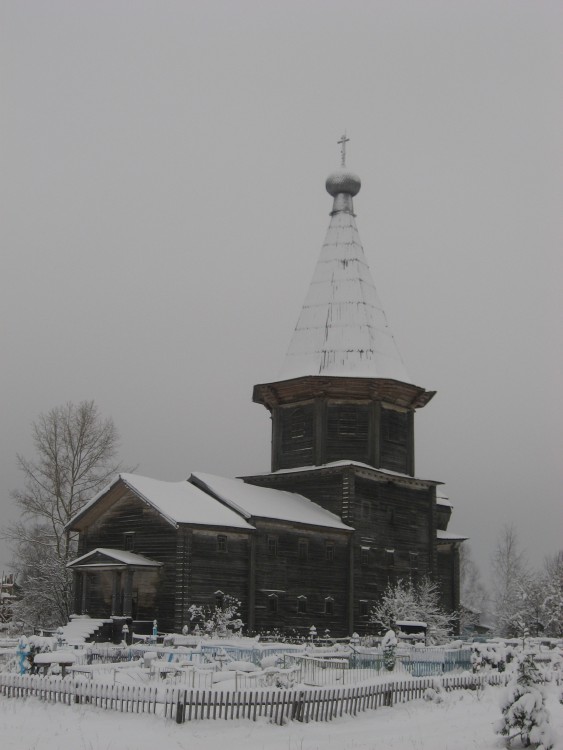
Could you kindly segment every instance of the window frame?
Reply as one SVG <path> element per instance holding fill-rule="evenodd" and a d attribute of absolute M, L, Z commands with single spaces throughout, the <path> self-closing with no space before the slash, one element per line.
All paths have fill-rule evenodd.
<path fill-rule="evenodd" d="M 222 554 L 228 552 L 228 539 L 226 534 L 218 534 L 216 539 L 217 543 L 217 552 Z"/>

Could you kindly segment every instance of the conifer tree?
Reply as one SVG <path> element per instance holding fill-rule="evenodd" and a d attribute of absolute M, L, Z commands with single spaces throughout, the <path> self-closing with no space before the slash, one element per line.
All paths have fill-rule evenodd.
<path fill-rule="evenodd" d="M 507 737 L 508 745 L 514 738 L 520 738 L 525 747 L 532 743 L 536 744 L 536 750 L 550 750 L 553 746 L 553 738 L 549 723 L 549 715 L 545 707 L 545 695 L 541 685 L 542 677 L 535 663 L 533 654 L 527 653 L 521 658 L 515 679 L 508 687 L 501 704 L 502 716 L 496 726 L 497 733 Z"/>

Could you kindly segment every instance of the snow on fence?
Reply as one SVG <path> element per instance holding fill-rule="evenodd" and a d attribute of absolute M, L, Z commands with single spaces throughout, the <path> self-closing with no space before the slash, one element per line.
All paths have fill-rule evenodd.
<path fill-rule="evenodd" d="M 159 714 L 181 723 L 200 719 L 221 720 L 245 718 L 253 720 L 264 716 L 277 725 L 291 720 L 304 721 L 328 721 L 345 714 L 354 716 L 361 712 L 421 698 L 428 688 L 440 685 L 445 690 L 482 688 L 486 684 L 505 685 L 510 677 L 505 673 L 490 673 L 482 675 L 464 675 L 393 682 L 346 688 L 226 691 L 216 690 L 199 690 L 143 685 L 103 684 L 72 679 L 8 674 L 0 674 L 0 694 L 8 698 L 34 696 L 42 700 L 54 702 L 88 704 L 106 709 L 126 712 Z"/>

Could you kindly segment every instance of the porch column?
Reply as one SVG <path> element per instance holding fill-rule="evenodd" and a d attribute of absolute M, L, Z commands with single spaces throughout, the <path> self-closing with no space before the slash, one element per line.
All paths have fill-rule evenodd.
<path fill-rule="evenodd" d="M 82 588 L 81 589 L 81 597 L 80 614 L 86 614 L 87 592 L 87 571 L 82 571 L 80 572 Z"/>
<path fill-rule="evenodd" d="M 123 616 L 128 617 L 132 617 L 132 602 L 133 580 L 134 571 L 128 568 L 125 573 L 124 601 L 123 606 Z"/>
<path fill-rule="evenodd" d="M 120 610 L 121 578 L 121 572 L 116 569 L 113 573 L 112 602 L 111 603 L 111 614 L 112 616 L 121 614 Z"/>

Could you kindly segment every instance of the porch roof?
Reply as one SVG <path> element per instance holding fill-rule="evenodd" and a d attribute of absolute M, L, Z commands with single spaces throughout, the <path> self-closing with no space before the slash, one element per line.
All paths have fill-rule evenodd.
<path fill-rule="evenodd" d="M 88 570 L 111 569 L 116 570 L 128 568 L 145 569 L 156 568 L 164 565 L 162 563 L 132 552 L 117 549 L 107 548 L 97 548 L 66 564 L 68 568 L 75 569 Z"/>

